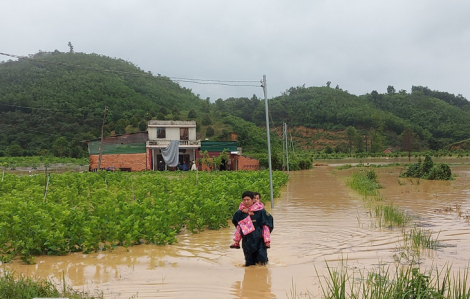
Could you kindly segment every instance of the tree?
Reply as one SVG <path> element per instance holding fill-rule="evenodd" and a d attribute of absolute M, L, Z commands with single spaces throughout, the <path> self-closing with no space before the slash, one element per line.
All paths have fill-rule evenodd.
<path fill-rule="evenodd" d="M 221 98 L 220 98 L 215 101 L 216 108 L 220 111 L 224 111 L 226 110 L 225 103 Z"/>
<path fill-rule="evenodd" d="M 210 126 L 208 126 L 206 130 L 206 136 L 209 137 L 213 136 L 214 134 L 214 129 Z"/>
<path fill-rule="evenodd" d="M 118 120 L 115 126 L 115 130 L 116 134 L 124 134 L 127 124 L 125 120 L 121 118 L 121 119 Z"/>
<path fill-rule="evenodd" d="M 10 145 L 6 148 L 6 155 L 9 156 L 13 157 L 16 156 L 23 156 L 24 152 L 23 148 L 19 145 L 19 144 L 15 143 Z"/>
<path fill-rule="evenodd" d="M 146 123 L 143 119 L 142 121 L 140 121 L 138 125 L 139 129 L 139 131 L 144 132 L 147 130 L 147 121 Z"/>
<path fill-rule="evenodd" d="M 331 145 L 327 145 L 324 150 L 324 151 L 326 154 L 330 154 L 333 153 L 333 149 L 329 146 Z"/>
<path fill-rule="evenodd" d="M 148 121 L 152 119 L 153 117 L 151 112 L 146 112 L 144 116 L 144 119 Z"/>
<path fill-rule="evenodd" d="M 69 53 L 74 53 L 74 49 L 72 44 L 69 40 L 68 44 L 69 48 L 70 48 Z"/>
<path fill-rule="evenodd" d="M 225 162 L 228 161 L 229 157 L 229 156 L 225 150 L 223 150 L 219 155 L 218 157 L 214 157 L 213 160 L 214 168 L 217 170 L 219 170 L 221 165 Z"/>
<path fill-rule="evenodd" d="M 130 125 L 134 127 L 138 127 L 139 122 L 137 118 L 134 116 L 129 120 Z"/>
<path fill-rule="evenodd" d="M 203 117 L 202 121 L 202 125 L 211 125 L 212 123 L 212 121 L 209 115 L 210 114 L 205 114 Z"/>
<path fill-rule="evenodd" d="M 190 109 L 190 110 L 187 117 L 190 119 L 193 119 L 197 117 L 197 115 L 194 109 Z"/>
<path fill-rule="evenodd" d="M 200 164 L 205 165 L 211 170 L 213 169 L 213 160 L 211 159 L 209 154 L 207 150 L 206 150 L 201 153 L 202 158 L 200 160 Z"/>
<path fill-rule="evenodd" d="M 387 93 L 390 95 L 392 95 L 396 93 L 395 88 L 393 86 L 389 85 L 387 88 Z"/>
<path fill-rule="evenodd" d="M 168 114 L 168 110 L 163 106 L 159 109 L 159 112 L 165 116 Z"/>
<path fill-rule="evenodd" d="M 353 148 L 354 142 L 356 139 L 357 134 L 357 130 L 354 127 L 350 126 L 346 128 L 346 134 L 348 139 L 349 151 L 350 155 L 352 154 L 352 150 Z"/>
<path fill-rule="evenodd" d="M 372 124 L 370 132 L 370 148 L 371 152 L 377 152 L 382 151 L 385 145 L 384 146 L 385 137 L 383 133 L 385 122 L 380 114 L 376 112 L 372 116 Z"/>
<path fill-rule="evenodd" d="M 166 119 L 165 115 L 161 112 L 158 112 L 157 115 L 157 119 L 160 120 L 165 120 Z"/>
<path fill-rule="evenodd" d="M 375 90 L 374 89 L 371 93 L 371 94 L 373 100 L 377 100 L 379 95 L 377 91 Z"/>
<path fill-rule="evenodd" d="M 202 111 L 208 113 L 210 112 L 210 98 L 208 97 L 202 104 Z"/>
<path fill-rule="evenodd" d="M 179 120 L 180 118 L 180 112 L 177 106 L 173 106 L 172 110 L 173 120 Z"/>
<path fill-rule="evenodd" d="M 408 157 L 410 162 L 411 156 L 412 147 L 413 131 L 409 128 L 407 128 L 403 133 L 403 149 L 408 152 Z"/>
<path fill-rule="evenodd" d="M 54 155 L 59 157 L 63 157 L 68 156 L 69 152 L 69 143 L 65 137 L 58 137 L 54 142 L 52 146 L 52 150 Z"/>

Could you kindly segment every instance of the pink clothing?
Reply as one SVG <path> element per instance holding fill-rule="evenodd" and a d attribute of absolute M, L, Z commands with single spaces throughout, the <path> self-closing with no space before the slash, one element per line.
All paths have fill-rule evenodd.
<path fill-rule="evenodd" d="M 264 225 L 263 226 L 263 238 L 266 245 L 269 245 L 270 241 L 270 231 L 268 226 Z M 254 204 L 249 208 L 248 209 L 249 212 L 259 211 L 263 209 L 264 209 L 264 204 L 259 201 L 258 202 Z M 238 225 L 234 234 L 233 240 L 238 244 L 241 240 L 242 239 L 242 235 L 240 232 L 240 226 Z M 241 211 L 246 208 L 243 204 L 244 203 L 240 203 L 239 208 Z"/>
<path fill-rule="evenodd" d="M 249 212 L 259 211 L 260 210 L 264 209 L 264 204 L 259 201 L 258 201 L 249 208 L 248 207 Z M 241 211 L 246 208 L 243 204 L 244 203 L 240 203 L 239 208 Z"/>

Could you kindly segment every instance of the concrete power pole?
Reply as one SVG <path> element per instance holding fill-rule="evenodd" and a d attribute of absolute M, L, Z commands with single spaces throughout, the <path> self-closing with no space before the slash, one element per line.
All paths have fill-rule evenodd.
<path fill-rule="evenodd" d="M 288 124 L 284 123 L 285 140 L 286 146 L 286 151 L 287 167 L 287 173 L 289 176 L 289 158 L 288 149 L 287 130 L 287 125 Z"/>
<path fill-rule="evenodd" d="M 97 169 L 98 171 L 100 170 L 102 155 L 103 144 L 104 134 L 104 126 L 107 113 L 108 107 L 106 106 L 105 105 L 104 114 L 101 131 L 101 139 L 99 153 L 99 157 Z"/>
<path fill-rule="evenodd" d="M 269 122 L 268 111 L 267 90 L 266 75 L 263 75 L 262 85 L 264 94 L 265 104 L 266 124 L 267 137 L 268 151 L 269 172 L 270 184 L 270 188 L 271 208 L 275 207 L 274 206 L 273 201 L 273 189 L 272 168 L 271 154 L 270 135 Z"/>

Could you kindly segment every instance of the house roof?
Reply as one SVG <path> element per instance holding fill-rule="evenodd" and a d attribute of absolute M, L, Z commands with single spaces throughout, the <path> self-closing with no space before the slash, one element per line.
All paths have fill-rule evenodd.
<path fill-rule="evenodd" d="M 148 127 L 178 127 L 182 128 L 187 127 L 196 127 L 196 121 L 184 121 L 164 120 L 149 120 L 148 123 Z"/>
<path fill-rule="evenodd" d="M 109 136 L 107 136 L 103 138 L 105 142 L 112 143 L 120 143 L 118 144 L 127 143 L 132 143 L 141 142 L 145 143 L 148 139 L 148 133 L 146 132 L 137 132 L 133 133 L 128 133 Z M 99 141 L 102 139 L 100 138 L 95 138 L 93 139 L 80 141 L 84 143 L 89 143 L 95 141 Z"/>
<path fill-rule="evenodd" d="M 217 152 L 227 151 L 228 152 L 236 152 L 237 150 L 237 142 L 235 141 L 201 141 L 201 144 L 200 151 Z"/>

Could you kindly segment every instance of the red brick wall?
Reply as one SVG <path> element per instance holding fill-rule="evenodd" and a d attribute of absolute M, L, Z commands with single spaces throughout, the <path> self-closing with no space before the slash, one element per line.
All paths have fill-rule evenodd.
<path fill-rule="evenodd" d="M 234 155 L 230 154 L 230 158 L 232 167 L 232 170 L 259 170 L 259 161 L 256 159 L 243 156 Z M 207 165 L 201 164 L 203 165 L 198 165 L 199 169 L 199 170 L 206 171 L 210 171 L 210 169 Z M 209 155 L 211 158 L 216 157 L 220 155 L 220 152 L 209 152 Z M 203 158 L 202 157 L 198 152 L 197 157 L 199 163 L 199 158 Z"/>
<path fill-rule="evenodd" d="M 239 156 L 238 159 L 238 170 L 259 170 L 259 161 L 256 159 L 243 156 Z"/>
<path fill-rule="evenodd" d="M 101 163 L 100 168 L 115 167 L 116 169 L 121 168 L 129 168 L 133 171 L 140 171 L 148 169 L 147 162 L 147 156 L 144 152 L 139 154 L 110 154 L 102 155 Z M 90 155 L 90 170 L 96 169 L 98 165 L 99 155 Z"/>

